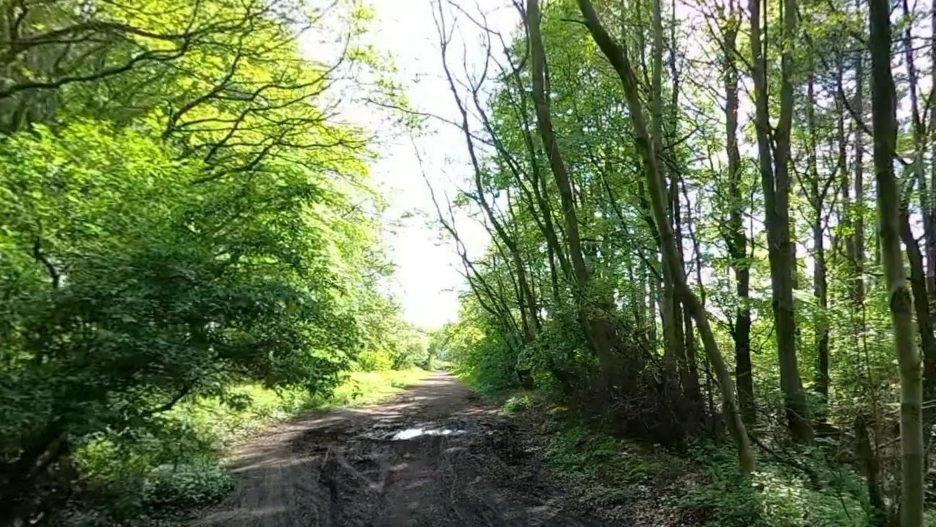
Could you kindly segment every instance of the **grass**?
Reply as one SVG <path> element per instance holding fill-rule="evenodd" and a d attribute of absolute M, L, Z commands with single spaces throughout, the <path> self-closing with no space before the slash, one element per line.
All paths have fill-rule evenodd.
<path fill-rule="evenodd" d="M 501 409 L 501 413 L 508 415 L 512 415 L 530 409 L 533 404 L 533 397 L 528 393 L 517 393 L 508 397 Z"/>
<path fill-rule="evenodd" d="M 365 406 L 375 404 L 417 383 L 431 373 L 421 369 L 412 369 L 348 373 L 345 379 L 330 395 L 312 395 L 302 390 L 271 390 L 258 385 L 245 385 L 234 390 L 234 400 L 240 399 L 247 404 L 224 404 L 216 398 L 204 398 L 182 405 L 172 412 L 171 418 L 187 421 L 215 441 L 215 446 L 222 448 L 258 432 L 274 423 L 283 421 L 303 412 L 340 407 Z"/>
<path fill-rule="evenodd" d="M 829 464 L 818 450 L 806 451 L 807 463 L 819 475 L 819 486 L 810 483 L 805 475 L 777 462 L 761 452 L 759 457 L 757 470 L 748 478 L 738 474 L 735 453 L 729 446 L 708 443 L 695 446 L 691 454 L 707 471 L 706 477 L 695 486 L 687 487 L 678 499 L 679 508 L 700 514 L 706 520 L 705 524 L 714 527 L 864 527 L 872 524 L 863 503 L 866 499 L 864 486 L 859 476 L 846 467 Z"/>
<path fill-rule="evenodd" d="M 664 449 L 632 441 L 623 440 L 590 428 L 584 424 L 575 424 L 556 421 L 553 426 L 553 434 L 549 441 L 545 460 L 560 476 L 577 484 L 582 489 L 584 501 L 600 506 L 614 505 L 637 495 L 640 489 L 670 483 L 688 470 L 686 462 L 670 454 Z"/>
<path fill-rule="evenodd" d="M 432 373 L 419 368 L 406 369 L 408 370 L 372 372 L 354 372 L 350 374 L 348 379 L 337 388 L 331 397 L 317 408 L 353 406 L 364 406 L 377 403 L 417 383 Z"/>
<path fill-rule="evenodd" d="M 270 390 L 258 385 L 244 385 L 236 388 L 223 400 L 217 397 L 203 397 L 183 403 L 164 415 L 160 427 L 132 438 L 104 435 L 82 446 L 74 455 L 74 460 L 94 492 L 86 493 L 86 502 L 73 504 L 60 524 L 66 527 L 101 527 L 115 525 L 159 527 L 184 524 L 194 510 L 220 500 L 235 484 L 221 462 L 222 452 L 232 445 L 273 425 L 305 412 L 339 407 L 364 406 L 378 403 L 425 378 L 430 372 L 416 368 L 398 371 L 350 372 L 330 395 L 313 395 L 301 390 Z"/>

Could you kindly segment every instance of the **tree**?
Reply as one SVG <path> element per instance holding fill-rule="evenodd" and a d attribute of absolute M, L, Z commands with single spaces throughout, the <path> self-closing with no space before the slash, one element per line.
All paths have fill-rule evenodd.
<path fill-rule="evenodd" d="M 344 71 L 341 64 L 371 65 L 370 58 L 350 40 L 359 30 L 349 25 L 349 40 L 336 65 L 316 64 L 300 55 L 295 32 L 314 25 L 318 15 L 290 2 L 32 2 L 4 3 L 0 135 L 0 295 L 4 297 L 0 326 L 4 346 L 0 354 L 0 525 L 17 524 L 61 513 L 64 497 L 80 502 L 87 491 L 109 484 L 82 464 L 92 450 L 102 448 L 135 456 L 144 472 L 118 484 L 129 496 L 155 465 L 186 461 L 174 456 L 189 455 L 174 407 L 209 398 L 235 408 L 246 404 L 237 389 L 248 383 L 327 394 L 375 335 L 368 312 L 381 303 L 389 323 L 400 309 L 381 293 L 378 282 L 390 272 L 380 245 L 380 200 L 367 178 L 366 134 L 337 121 L 324 95 Z M 403 367 L 420 345 L 405 333 L 389 352 Z M 179 448 L 145 449 L 180 439 Z"/>
<path fill-rule="evenodd" d="M 923 483 L 924 449 L 922 422 L 922 363 L 913 338 L 913 299 L 906 283 L 903 259 L 900 246 L 900 199 L 893 167 L 897 133 L 896 110 L 896 91 L 891 70 L 891 44 L 890 11 L 888 3 L 880 0 L 871 0 L 869 13 L 872 72 L 871 79 L 875 177 L 877 182 L 879 227 L 882 257 L 889 294 L 889 304 L 893 326 L 894 342 L 900 371 L 901 389 L 900 429 L 902 459 L 901 472 L 901 526 L 915 527 L 924 525 L 924 490 Z"/>
<path fill-rule="evenodd" d="M 493 244 L 485 251 L 463 257 L 470 291 L 463 299 L 465 319 L 456 325 L 478 339 L 458 360 L 481 383 L 550 390 L 568 403 L 599 414 L 623 434 L 672 445 L 685 445 L 703 425 L 718 434 L 717 420 L 726 419 L 743 460 L 747 439 L 763 448 L 765 467 L 778 460 L 817 488 L 827 487 L 809 452 L 855 448 L 854 467 L 866 482 L 855 495 L 868 502 L 869 522 L 884 524 L 897 512 L 896 422 L 888 410 L 900 381 L 888 338 L 893 294 L 872 255 L 885 245 L 863 220 L 872 195 L 864 187 L 865 149 L 879 144 L 864 137 L 880 130 L 866 119 L 865 86 L 869 79 L 866 3 L 841 1 L 810 5 L 785 2 L 775 10 L 753 2 L 749 49 L 740 5 L 711 2 L 671 9 L 664 2 L 560 1 L 521 9 L 515 35 L 494 30 L 480 7 L 451 5 L 450 33 L 476 29 L 483 50 L 476 70 L 468 60 L 453 82 L 464 112 L 455 124 L 475 150 L 466 192 L 439 208 L 450 227 L 459 212 L 489 230 Z M 891 177 L 904 170 L 896 197 L 898 250 L 906 250 L 912 298 L 927 297 L 929 258 L 920 242 L 929 215 L 922 201 L 932 187 L 920 184 L 919 156 L 930 152 L 914 124 L 914 91 L 920 124 L 930 115 L 927 55 L 931 43 L 919 8 L 908 3 L 899 25 L 901 36 L 885 54 L 902 74 L 893 76 L 893 105 L 909 110 L 895 115 Z M 929 302 L 913 301 L 909 313 L 925 357 L 934 339 Z M 614 330 L 607 356 L 597 352 L 587 314 L 599 312 Z M 535 336 L 523 329 L 532 297 L 538 317 Z M 627 373 L 627 383 L 607 383 L 609 363 Z M 802 380 L 821 401 L 813 422 Z M 753 117 L 743 111 L 751 78 Z M 736 431 L 757 421 L 757 435 Z M 734 360 L 719 353 L 733 343 Z M 906 68 L 920 66 L 915 82 Z M 700 342 L 707 353 L 693 354 Z"/>
<path fill-rule="evenodd" d="M 729 211 L 723 236 L 731 259 L 731 266 L 734 273 L 739 306 L 736 313 L 732 335 L 735 345 L 735 365 L 739 407 L 745 422 L 752 423 L 756 420 L 756 412 L 751 354 L 751 311 L 749 303 L 750 275 L 747 241 L 743 223 L 744 207 L 746 199 L 742 191 L 742 174 L 741 157 L 738 144 L 739 79 L 737 37 L 740 24 L 740 12 L 732 1 L 722 27 L 725 95 L 725 131 L 727 163 L 727 198 Z"/>
<path fill-rule="evenodd" d="M 596 43 L 614 67 L 620 78 L 634 125 L 637 145 L 646 171 L 646 181 L 655 220 L 665 255 L 664 260 L 674 281 L 674 286 L 679 292 L 680 297 L 691 312 L 699 330 L 707 356 L 715 369 L 719 384 L 726 424 L 736 444 L 740 468 L 745 474 L 754 470 L 754 455 L 735 399 L 734 384 L 718 348 L 703 306 L 687 284 L 678 257 L 676 242 L 665 211 L 664 187 L 652 141 L 646 127 L 637 88 L 637 81 L 626 55 L 614 42 L 603 27 L 594 8 L 588 0 L 577 0 L 588 29 Z"/>
<path fill-rule="evenodd" d="M 790 186 L 790 141 L 794 100 L 792 80 L 793 56 L 792 47 L 797 31 L 796 3 L 792 0 L 785 0 L 783 4 L 783 16 L 780 106 L 780 114 L 776 130 L 771 127 L 767 89 L 767 64 L 761 34 L 761 0 L 751 0 L 749 6 L 751 22 L 752 74 L 755 88 L 756 128 L 761 180 L 765 206 L 764 226 L 767 230 L 774 317 L 777 334 L 777 344 L 781 382 L 790 430 L 796 440 L 808 443 L 812 438 L 808 407 L 800 378 L 796 347 L 796 322 L 793 298 L 793 278 L 795 263 L 795 248 L 790 237 L 789 202 Z M 776 143 L 776 153 L 771 147 L 771 135 Z"/>
<path fill-rule="evenodd" d="M 567 244 L 578 294 L 577 298 L 588 339 L 598 356 L 602 366 L 605 384 L 610 387 L 615 383 L 629 384 L 628 372 L 622 372 L 620 365 L 613 352 L 615 333 L 608 316 L 607 309 L 589 298 L 594 293 L 589 288 L 590 280 L 584 257 L 579 230 L 579 222 L 571 183 L 565 162 L 555 137 L 546 84 L 546 56 L 540 29 L 540 13 L 538 0 L 527 0 L 526 21 L 531 56 L 532 94 L 535 104 L 538 128 L 555 181 L 559 190 Z"/>

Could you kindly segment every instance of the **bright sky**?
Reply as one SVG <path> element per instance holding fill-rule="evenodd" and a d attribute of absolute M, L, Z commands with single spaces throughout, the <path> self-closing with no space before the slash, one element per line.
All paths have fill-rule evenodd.
<path fill-rule="evenodd" d="M 464 284 L 460 261 L 450 240 L 441 237 L 435 211 L 410 137 L 388 138 L 380 148 L 382 158 L 373 168 L 373 175 L 381 185 L 391 206 L 387 216 L 393 226 L 388 239 L 393 260 L 397 266 L 398 297 L 410 322 L 426 328 L 437 327 L 457 317 L 458 291 Z M 411 104 L 418 111 L 453 119 L 457 111 L 442 70 L 436 26 L 433 17 L 433 0 L 371 0 L 378 14 L 373 36 L 377 48 L 392 53 L 399 71 L 397 79 L 404 84 Z M 416 140 L 426 173 L 440 199 L 455 198 L 458 187 L 470 175 L 465 145 L 459 130 L 448 124 L 429 121 L 430 132 Z M 490 22 L 506 30 L 517 20 L 516 12 L 502 8 L 504 0 L 471 0 L 462 4 L 491 14 Z M 458 227 L 471 255 L 480 256 L 488 242 L 488 236 L 480 226 L 466 217 L 459 217 Z M 474 63 L 484 54 L 474 35 L 468 34 L 453 47 L 451 63 L 461 70 L 461 49 L 467 50 L 468 64 Z M 466 22 L 459 25 L 467 32 L 471 26 Z M 444 8 L 451 14 L 452 8 L 443 0 Z"/>

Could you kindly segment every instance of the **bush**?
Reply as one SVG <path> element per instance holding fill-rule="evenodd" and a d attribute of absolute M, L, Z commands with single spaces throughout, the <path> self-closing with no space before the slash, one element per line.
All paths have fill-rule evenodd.
<path fill-rule="evenodd" d="M 469 318 L 448 326 L 433 335 L 431 347 L 437 355 L 449 358 L 455 363 L 457 373 L 477 390 L 484 392 L 496 392 L 518 387 L 540 389 L 568 394 L 585 387 L 594 376 L 596 365 L 594 354 L 590 352 L 576 314 L 565 308 L 559 308 L 542 326 L 534 341 L 525 343 L 522 335 L 497 330 L 496 321 L 488 320 L 488 316 L 479 313 L 477 320 Z"/>
<path fill-rule="evenodd" d="M 515 394 L 508 398 L 504 405 L 502 410 L 505 414 L 509 415 L 529 409 L 532 405 L 532 397 L 528 394 Z"/>
<path fill-rule="evenodd" d="M 111 527 L 115 525 L 177 525 L 185 522 L 191 510 L 206 507 L 218 502 L 232 489 L 235 483 L 233 478 L 216 459 L 206 457 L 175 465 L 163 465 L 150 470 L 146 475 L 135 475 L 105 483 L 98 483 L 83 490 L 76 496 L 77 500 L 59 520 L 52 523 L 63 527 Z"/>
<path fill-rule="evenodd" d="M 367 350 L 360 353 L 356 360 L 358 367 L 364 372 L 390 370 L 393 364 L 393 358 L 387 353 L 380 351 Z"/>
<path fill-rule="evenodd" d="M 458 366 L 456 372 L 468 383 L 480 391 L 489 393 L 517 387 L 518 381 L 515 369 L 520 355 L 519 350 L 500 339 L 498 335 L 485 336 L 466 349 L 461 350 L 457 360 Z"/>
<path fill-rule="evenodd" d="M 730 447 L 703 442 L 695 445 L 687 457 L 679 456 L 659 446 L 619 439 L 592 427 L 589 423 L 557 419 L 549 422 L 553 432 L 546 449 L 546 460 L 559 475 L 576 483 L 584 493 L 584 499 L 595 505 L 612 505 L 636 497 L 648 500 L 633 506 L 659 509 L 664 502 L 673 510 L 659 517 L 692 517 L 694 525 L 700 523 L 709 527 L 864 527 L 870 525 L 866 509 L 866 496 L 861 478 L 846 468 L 829 466 L 819 449 L 807 453 L 808 463 L 819 479 L 817 484 L 788 466 L 779 464 L 763 456 L 759 459 L 758 470 L 750 479 L 738 473 L 735 452 Z M 518 395 L 514 406 L 526 400 Z"/>
<path fill-rule="evenodd" d="M 146 479 L 143 497 L 144 508 L 154 511 L 182 510 L 210 505 L 222 499 L 234 486 L 234 479 L 216 460 L 207 459 L 175 466 L 165 465 L 155 468 Z"/>

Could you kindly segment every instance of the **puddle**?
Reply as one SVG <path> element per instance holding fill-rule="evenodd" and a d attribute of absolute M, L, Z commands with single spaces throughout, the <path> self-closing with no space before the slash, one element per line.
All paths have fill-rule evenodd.
<path fill-rule="evenodd" d="M 423 436 L 441 436 L 458 435 L 466 433 L 467 430 L 446 428 L 440 429 L 414 428 L 403 429 L 390 435 L 389 438 L 392 441 L 403 441 L 412 439 Z"/>
<path fill-rule="evenodd" d="M 451 437 L 460 436 L 471 433 L 477 430 L 476 423 L 463 419 L 447 419 L 441 422 L 423 422 L 411 423 L 404 428 L 404 423 L 396 423 L 396 427 L 389 423 L 383 423 L 370 429 L 364 436 L 374 440 L 383 441 L 405 441 L 417 439 L 424 437 Z"/>

